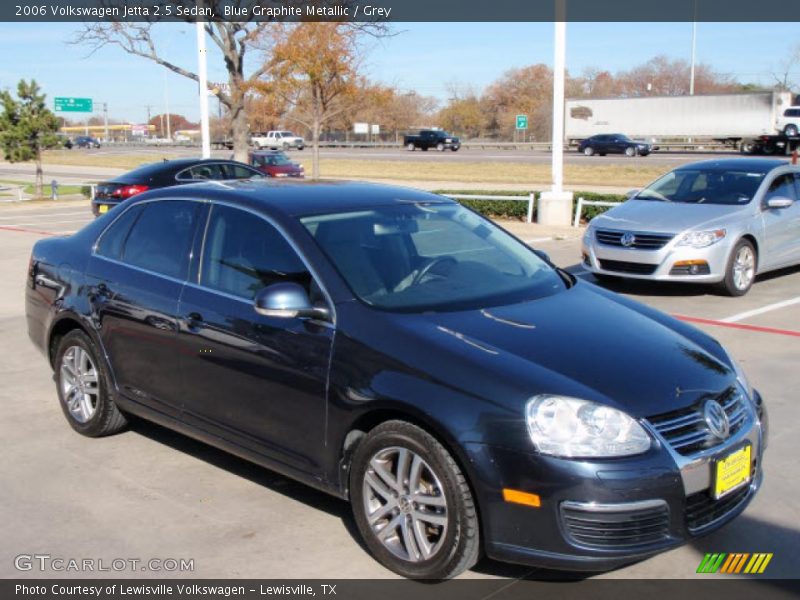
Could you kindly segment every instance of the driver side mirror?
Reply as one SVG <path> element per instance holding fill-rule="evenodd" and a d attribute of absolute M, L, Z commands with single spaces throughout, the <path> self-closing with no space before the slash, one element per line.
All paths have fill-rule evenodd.
<path fill-rule="evenodd" d="M 792 206 L 794 202 L 791 198 L 777 196 L 767 200 L 766 203 L 767 208 L 772 209 L 784 209 Z"/>
<path fill-rule="evenodd" d="M 264 316 L 276 318 L 312 318 L 326 321 L 330 320 L 330 314 L 327 308 L 314 307 L 305 289 L 299 284 L 292 282 L 281 282 L 268 286 L 257 293 L 254 303 L 254 308 L 257 313 Z"/>

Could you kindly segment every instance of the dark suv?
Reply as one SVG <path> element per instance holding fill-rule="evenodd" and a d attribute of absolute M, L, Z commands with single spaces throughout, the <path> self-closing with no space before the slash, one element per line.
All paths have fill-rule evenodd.
<path fill-rule="evenodd" d="M 598 155 L 603 156 L 607 154 L 624 154 L 631 157 L 636 156 L 646 156 L 652 151 L 652 146 L 646 143 L 635 141 L 622 134 L 599 134 L 581 141 L 578 147 L 578 151 L 588 156 Z"/>
<path fill-rule="evenodd" d="M 87 136 L 77 136 L 74 141 L 74 145 L 80 148 L 100 148 L 101 144 L 99 140 L 93 137 Z"/>

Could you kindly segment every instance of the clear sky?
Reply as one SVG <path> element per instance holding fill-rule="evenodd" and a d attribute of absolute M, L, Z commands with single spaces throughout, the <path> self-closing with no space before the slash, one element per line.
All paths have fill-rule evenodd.
<path fill-rule="evenodd" d="M 13 88 L 20 78 L 35 78 L 52 101 L 53 96 L 93 97 L 95 106 L 107 101 L 111 118 L 144 122 L 149 104 L 153 114 L 163 113 L 168 96 L 170 111 L 197 119 L 196 84 L 140 58 L 128 55 L 116 47 L 106 47 L 90 55 L 87 47 L 68 44 L 81 25 L 66 23 L 1 23 L 0 32 L 0 88 Z M 409 23 L 393 25 L 396 36 L 371 43 L 366 65 L 370 78 L 445 100 L 449 84 L 471 85 L 479 90 L 509 69 L 536 63 L 552 64 L 552 23 Z M 630 68 L 660 54 L 690 59 L 692 23 L 570 23 L 567 35 L 567 69 L 577 74 L 590 65 L 612 71 Z M 795 23 L 698 23 L 697 60 L 744 81 L 769 84 L 784 58 L 800 40 Z M 196 41 L 194 28 L 181 24 L 166 23 L 157 26 L 157 41 L 166 56 L 191 70 L 196 70 Z M 210 39 L 209 78 L 213 81 L 225 81 L 224 69 Z M 800 68 L 794 78 L 800 82 Z M 217 103 L 211 102 L 212 114 Z"/>

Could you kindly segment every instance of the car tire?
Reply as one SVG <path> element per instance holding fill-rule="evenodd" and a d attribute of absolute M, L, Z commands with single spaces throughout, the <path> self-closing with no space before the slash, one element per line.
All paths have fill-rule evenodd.
<path fill-rule="evenodd" d="M 753 155 L 755 152 L 755 144 L 750 141 L 746 141 L 741 143 L 740 148 L 740 153 L 748 155 Z"/>
<path fill-rule="evenodd" d="M 480 556 L 480 537 L 477 510 L 466 478 L 450 453 L 432 436 L 421 428 L 406 422 L 394 420 L 381 424 L 367 434 L 354 452 L 350 474 L 350 499 L 357 526 L 369 550 L 384 566 L 405 577 L 417 579 L 446 579 L 454 577 L 473 566 Z M 420 503 L 419 498 L 427 498 L 431 504 Z M 403 463 L 402 476 L 397 477 Z"/>
<path fill-rule="evenodd" d="M 736 297 L 745 295 L 752 286 L 756 276 L 758 256 L 754 246 L 749 240 L 741 239 L 735 246 L 729 257 L 724 278 L 719 286 L 725 294 Z"/>
<path fill-rule="evenodd" d="M 594 155 L 595 153 L 594 149 L 590 146 L 588 146 L 584 148 L 583 152 L 585 156 L 590 157 Z"/>
<path fill-rule="evenodd" d="M 284 152 L 289 150 L 290 146 L 288 143 L 283 143 L 282 145 L 282 149 Z"/>
<path fill-rule="evenodd" d="M 637 149 L 634 147 L 630 146 L 625 149 L 625 155 L 629 157 L 635 157 L 637 154 Z"/>
<path fill-rule="evenodd" d="M 787 124 L 789 125 L 786 125 L 783 132 L 785 136 L 793 137 L 798 135 L 798 129 L 797 125 L 791 124 Z"/>
<path fill-rule="evenodd" d="M 445 150 L 445 145 L 442 143 L 438 143 L 436 147 L 437 151 L 442 152 L 446 151 Z"/>
<path fill-rule="evenodd" d="M 305 146 L 303 145 L 301 145 L 297 147 L 298 152 L 299 151 L 303 151 Z"/>
<path fill-rule="evenodd" d="M 451 151 L 453 152 L 457 152 L 459 149 L 459 147 L 457 146 L 453 146 L 455 147 L 451 147 Z"/>
<path fill-rule="evenodd" d="M 60 340 L 54 360 L 55 378 L 60 405 L 69 423 L 74 430 L 88 437 L 100 437 L 117 433 L 127 425 L 127 419 L 114 402 L 112 395 L 113 388 L 107 367 L 95 345 L 86 333 L 77 329 L 71 331 Z"/>
<path fill-rule="evenodd" d="M 415 150 L 415 146 L 413 143 L 409 143 L 406 145 L 406 149 L 411 152 L 412 152 Z"/>

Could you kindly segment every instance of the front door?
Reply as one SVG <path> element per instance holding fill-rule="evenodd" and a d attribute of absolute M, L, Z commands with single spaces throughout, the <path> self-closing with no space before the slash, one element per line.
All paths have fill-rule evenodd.
<path fill-rule="evenodd" d="M 313 300 L 316 288 L 306 267 L 293 248 L 276 228 L 260 216 L 245 210 L 223 205 L 212 205 L 198 275 L 185 289 L 179 307 L 181 317 L 180 338 L 184 396 L 184 419 L 192 425 L 306 472 L 319 473 L 324 441 L 328 368 L 334 332 L 331 325 L 303 319 L 286 319 L 261 316 L 254 309 L 255 294 L 268 285 L 281 281 L 296 281 L 307 287 Z"/>
<path fill-rule="evenodd" d="M 795 262 L 800 262 L 800 205 L 796 191 L 795 176 L 790 173 L 777 176 L 769 186 L 762 203 L 762 216 L 764 227 L 764 238 L 766 246 L 766 252 L 762 252 L 763 267 L 778 267 L 791 264 Z M 776 197 L 789 198 L 795 202 L 789 207 L 780 209 L 771 209 L 766 207 L 766 203 L 769 199 Z"/>

